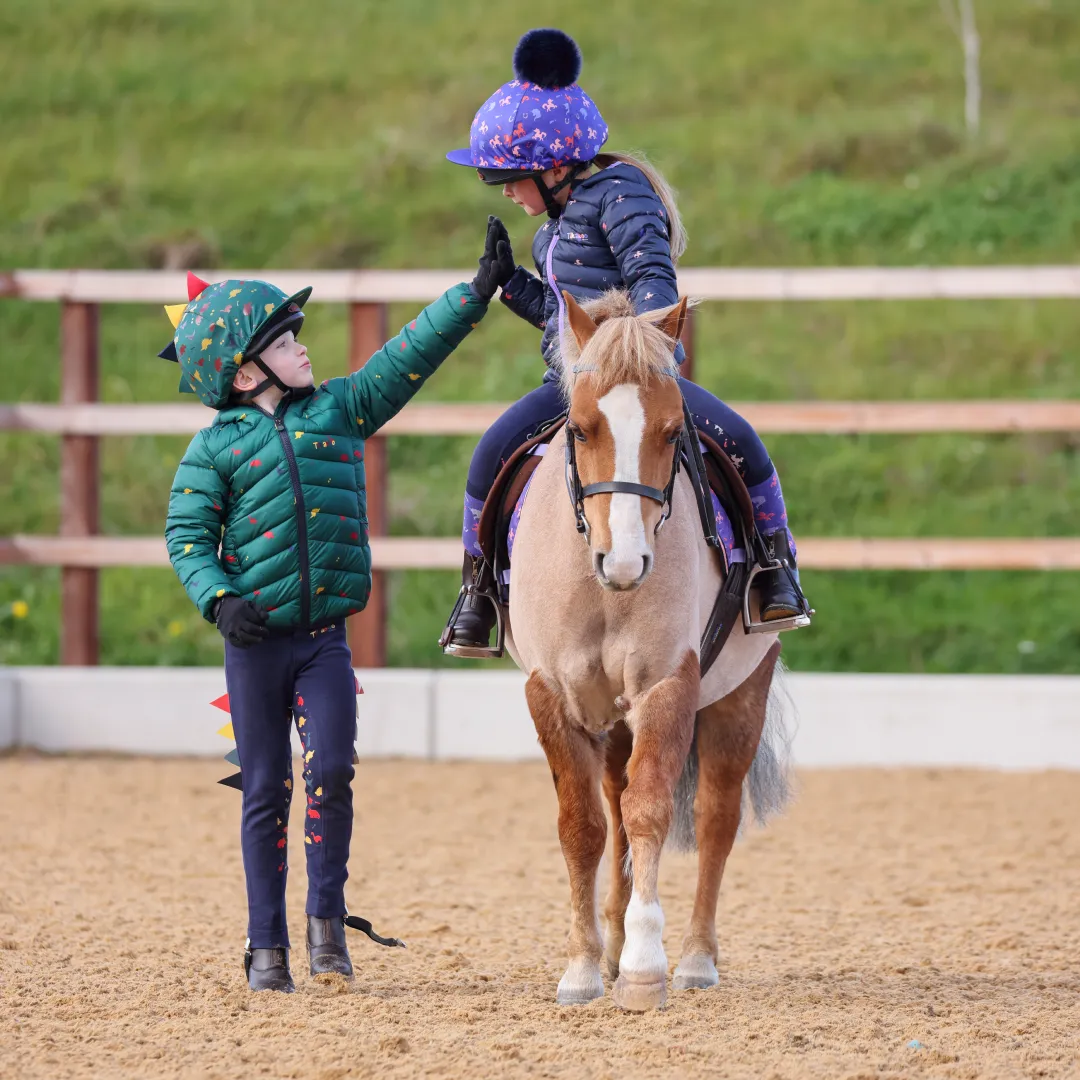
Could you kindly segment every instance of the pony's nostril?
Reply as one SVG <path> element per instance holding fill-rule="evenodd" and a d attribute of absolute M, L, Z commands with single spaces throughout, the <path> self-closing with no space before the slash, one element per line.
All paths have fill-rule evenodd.
<path fill-rule="evenodd" d="M 597 577 L 602 583 L 606 583 L 608 579 L 604 567 L 604 560 L 607 553 L 601 552 L 593 550 L 593 560 L 594 572 Z"/>
<path fill-rule="evenodd" d="M 651 553 L 645 553 L 642 557 L 642 569 L 636 583 L 641 584 L 650 573 L 652 568 L 653 557 Z"/>

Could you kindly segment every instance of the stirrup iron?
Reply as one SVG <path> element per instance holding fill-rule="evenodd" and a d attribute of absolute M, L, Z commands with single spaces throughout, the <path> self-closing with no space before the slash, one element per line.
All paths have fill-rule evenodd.
<path fill-rule="evenodd" d="M 774 558 L 765 558 L 750 568 L 743 590 L 743 622 L 746 633 L 770 633 L 809 627 L 815 611 L 810 607 L 792 570 L 786 561 Z M 750 593 L 754 580 L 759 574 L 771 571 L 782 571 L 787 575 L 802 604 L 803 611 L 793 616 L 766 621 L 761 619 L 754 621 L 751 615 L 750 604 Z"/>
<path fill-rule="evenodd" d="M 457 600 L 438 642 L 444 654 L 462 658 L 489 659 L 498 659 L 504 655 L 505 628 L 504 610 L 497 597 L 492 591 L 479 585 L 483 572 L 478 568 L 469 583 L 462 585 Z M 495 646 L 461 645 L 452 643 L 452 639 L 458 618 L 466 601 L 471 596 L 478 597 L 495 608 Z"/>

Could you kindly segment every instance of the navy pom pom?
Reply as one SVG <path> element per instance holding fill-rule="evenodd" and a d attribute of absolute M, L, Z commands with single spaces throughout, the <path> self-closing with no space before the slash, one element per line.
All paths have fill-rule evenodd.
<path fill-rule="evenodd" d="M 575 83 L 580 73 L 582 61 L 580 50 L 572 38 L 563 31 L 556 29 L 535 29 L 526 33 L 520 40 L 514 52 L 513 63 L 515 75 L 519 79 L 547 89 L 559 89 Z"/>

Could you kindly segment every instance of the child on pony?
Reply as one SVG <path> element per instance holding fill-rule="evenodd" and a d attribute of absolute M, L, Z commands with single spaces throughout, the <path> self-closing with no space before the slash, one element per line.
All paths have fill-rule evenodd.
<path fill-rule="evenodd" d="M 532 255 L 539 277 L 515 263 L 505 228 L 497 218 L 489 218 L 489 245 L 496 249 L 495 273 L 503 303 L 542 332 L 541 352 L 548 366 L 542 384 L 508 409 L 482 437 L 471 459 L 464 502 L 464 584 L 485 587 L 488 572 L 476 537 L 480 513 L 498 472 L 515 450 L 565 410 L 555 363 L 564 316 L 563 288 L 579 301 L 594 298 L 611 288 L 626 288 L 639 314 L 678 302 L 675 264 L 687 241 L 671 190 L 655 168 L 629 155 L 600 152 L 609 132 L 596 105 L 577 84 L 582 59 L 576 43 L 561 30 L 533 29 L 521 39 L 514 54 L 515 78 L 498 89 L 479 109 L 472 123 L 469 147 L 448 153 L 450 162 L 474 168 L 485 185 L 502 186 L 503 194 L 531 216 L 548 215 L 533 240 Z M 696 425 L 719 442 L 739 469 L 755 505 L 758 525 L 769 554 L 795 568 L 795 553 L 779 479 L 764 444 L 748 422 L 706 390 L 684 378 L 679 383 Z M 487 649 L 496 614 L 492 603 L 474 592 L 467 595 L 446 650 L 468 649 L 472 656 Z M 802 612 L 803 602 L 787 573 L 777 569 L 757 575 L 762 621 L 787 619 Z M 675 359 L 684 358 L 680 343 Z"/>

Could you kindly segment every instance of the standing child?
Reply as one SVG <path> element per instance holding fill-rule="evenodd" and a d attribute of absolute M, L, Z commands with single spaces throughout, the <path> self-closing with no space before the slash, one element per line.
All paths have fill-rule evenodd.
<path fill-rule="evenodd" d="M 166 537 L 170 560 L 190 599 L 224 636 L 226 680 L 243 784 L 241 839 L 249 912 L 245 965 L 251 990 L 293 991 L 285 906 L 288 816 L 292 788 L 291 725 L 294 717 L 301 738 L 307 800 L 304 835 L 308 874 L 307 939 L 311 975 L 335 971 L 353 977 L 345 939 L 345 885 L 352 827 L 352 756 L 356 731 L 355 684 L 344 619 L 366 607 L 371 584 L 364 463 L 365 441 L 403 407 L 485 314 L 492 295 L 497 229 L 493 222 L 476 279 L 450 289 L 376 353 L 360 372 L 315 386 L 306 347 L 297 341 L 310 288 L 290 296 L 263 280 L 229 280 L 210 285 L 189 274 L 189 303 L 168 308 L 176 336 L 161 355 L 180 363 L 182 387 L 219 412 L 213 423 L 196 434 L 178 467 L 169 502 Z"/>
<path fill-rule="evenodd" d="M 595 104 L 576 83 L 582 60 L 576 43 L 561 30 L 533 29 L 520 40 L 514 55 L 515 78 L 499 88 L 477 112 L 471 127 L 470 147 L 448 153 L 449 161 L 475 169 L 485 184 L 502 187 L 503 194 L 532 217 L 547 214 L 549 220 L 537 231 L 531 252 L 539 277 L 515 263 L 504 229 L 495 248 L 502 303 L 542 332 L 541 353 L 549 367 L 542 384 L 508 409 L 481 438 L 470 464 L 464 503 L 464 585 L 491 586 L 476 535 L 480 511 L 500 468 L 518 447 L 565 409 L 554 364 L 564 317 L 561 289 L 581 300 L 597 297 L 610 288 L 627 289 L 638 313 L 673 305 L 678 299 L 675 264 L 687 241 L 671 190 L 659 173 L 644 161 L 625 154 L 599 153 L 609 132 Z M 764 444 L 749 423 L 705 389 L 683 378 L 679 382 L 696 424 L 723 445 L 744 478 L 756 508 L 758 523 L 769 553 L 795 569 L 795 553 L 779 479 Z M 474 593 L 464 603 L 446 651 L 476 655 L 491 654 L 488 644 L 495 617 L 494 605 Z M 762 620 L 786 619 L 802 612 L 803 603 L 786 572 L 772 571 L 757 576 Z M 682 362 L 681 343 L 675 357 Z"/>

